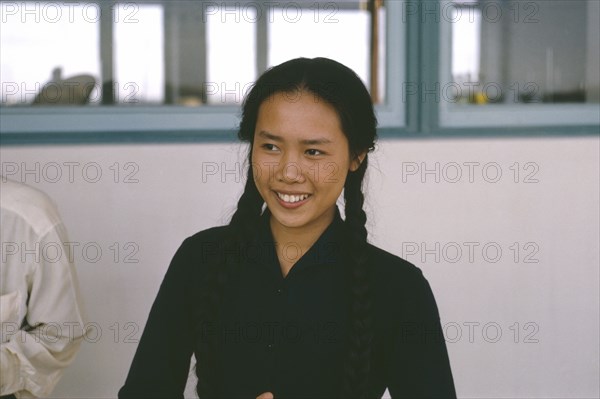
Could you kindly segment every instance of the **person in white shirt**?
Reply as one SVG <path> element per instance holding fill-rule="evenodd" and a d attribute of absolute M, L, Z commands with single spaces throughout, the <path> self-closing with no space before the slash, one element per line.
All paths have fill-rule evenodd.
<path fill-rule="evenodd" d="M 66 368 L 74 359 L 83 339 L 85 324 L 81 296 L 72 256 L 69 252 L 67 234 L 56 207 L 47 195 L 34 188 L 0 176 L 1 221 L 0 228 L 1 254 L 0 279 L 0 397 L 30 398 L 48 396 L 52 391 Z"/>

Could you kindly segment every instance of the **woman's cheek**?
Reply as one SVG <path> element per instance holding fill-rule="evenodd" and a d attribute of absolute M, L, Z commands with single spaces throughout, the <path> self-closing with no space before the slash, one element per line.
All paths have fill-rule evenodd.
<path fill-rule="evenodd" d="M 330 162 L 330 166 L 329 168 L 326 182 L 329 184 L 339 184 L 342 178 L 343 172 L 338 162 Z"/>

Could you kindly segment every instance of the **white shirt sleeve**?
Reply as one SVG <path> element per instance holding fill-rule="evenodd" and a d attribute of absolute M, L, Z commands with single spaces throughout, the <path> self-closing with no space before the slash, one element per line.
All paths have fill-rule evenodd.
<path fill-rule="evenodd" d="M 83 339 L 85 323 L 76 272 L 68 245 L 66 230 L 61 222 L 53 224 L 40 235 L 40 230 L 27 223 L 18 212 L 8 211 L 2 208 L 2 255 L 0 291 L 1 320 L 0 369 L 0 396 L 14 394 L 18 398 L 26 398 L 48 396 L 54 388 L 66 367 L 73 361 Z"/>

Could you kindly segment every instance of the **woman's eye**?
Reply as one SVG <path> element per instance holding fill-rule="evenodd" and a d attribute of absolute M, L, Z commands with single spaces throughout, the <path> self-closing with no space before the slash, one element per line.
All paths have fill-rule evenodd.
<path fill-rule="evenodd" d="M 315 156 L 319 155 L 323 155 L 323 154 L 320 150 L 314 149 L 310 149 L 308 150 L 307 151 L 308 155 Z"/>
<path fill-rule="evenodd" d="M 278 149 L 274 144 L 266 143 L 267 144 L 263 144 L 262 147 L 269 151 L 274 151 Z"/>

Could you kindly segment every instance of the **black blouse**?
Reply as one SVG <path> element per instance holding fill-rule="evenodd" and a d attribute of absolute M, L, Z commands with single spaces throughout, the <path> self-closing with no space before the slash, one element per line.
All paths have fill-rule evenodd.
<path fill-rule="evenodd" d="M 221 324 L 205 333 L 216 334 L 220 344 L 217 365 L 218 385 L 223 398 L 255 398 L 263 392 L 272 392 L 275 398 L 337 398 L 343 376 L 342 365 L 346 357 L 346 341 L 350 319 L 349 306 L 351 298 L 340 246 L 343 223 L 338 208 L 333 221 L 309 250 L 299 258 L 284 279 L 279 264 L 269 223 L 270 213 L 267 207 L 263 213 L 253 245 L 236 255 L 242 260 L 237 273 L 228 280 L 221 309 Z M 367 252 L 372 281 L 374 331 L 369 385 L 372 397 L 380 398 L 388 387 L 392 398 L 455 398 L 456 394 L 436 303 L 430 287 L 419 268 L 400 258 L 369 244 Z M 203 266 L 219 259 L 218 245 L 222 240 L 225 227 L 221 226 L 202 231 L 186 239 L 174 256 L 155 300 L 125 383 L 119 392 L 119 398 L 182 398 L 194 349 L 193 311 L 198 301 L 198 291 L 202 284 Z M 286 251 L 288 258 L 297 255 L 295 245 L 288 245 Z"/>

